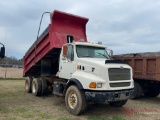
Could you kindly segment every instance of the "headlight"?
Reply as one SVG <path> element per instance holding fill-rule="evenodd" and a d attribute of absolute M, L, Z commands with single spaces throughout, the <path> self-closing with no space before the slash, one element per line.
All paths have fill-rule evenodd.
<path fill-rule="evenodd" d="M 97 88 L 101 88 L 102 87 L 102 83 L 97 83 Z"/>
<path fill-rule="evenodd" d="M 91 82 L 89 85 L 89 88 L 102 88 L 102 83 Z"/>

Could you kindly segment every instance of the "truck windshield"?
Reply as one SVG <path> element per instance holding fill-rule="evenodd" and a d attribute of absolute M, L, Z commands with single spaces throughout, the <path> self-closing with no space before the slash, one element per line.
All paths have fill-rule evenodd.
<path fill-rule="evenodd" d="M 98 47 L 90 46 L 76 45 L 76 48 L 77 56 L 81 58 L 82 57 L 98 58 L 105 58 L 109 59 L 109 57 L 105 49 L 106 48 Z"/>

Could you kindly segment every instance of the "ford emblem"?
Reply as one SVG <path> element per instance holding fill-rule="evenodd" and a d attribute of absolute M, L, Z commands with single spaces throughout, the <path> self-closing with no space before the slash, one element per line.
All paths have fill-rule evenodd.
<path fill-rule="evenodd" d="M 120 69 L 123 69 L 123 66 L 120 66 Z"/>

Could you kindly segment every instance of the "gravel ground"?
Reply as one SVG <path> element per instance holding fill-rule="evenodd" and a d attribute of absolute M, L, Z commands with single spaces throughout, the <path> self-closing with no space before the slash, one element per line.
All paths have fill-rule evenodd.
<path fill-rule="evenodd" d="M 145 98 L 145 97 L 138 100 L 129 100 L 125 106 L 121 108 L 115 108 L 110 106 L 106 103 L 93 104 L 89 105 L 85 113 L 79 116 L 75 116 L 68 113 L 65 107 L 64 98 L 55 96 L 51 94 L 46 95 L 48 96 L 36 97 L 31 94 L 26 93 L 24 89 L 24 80 L 0 80 L 0 120 L 49 120 L 82 120 L 160 120 L 160 96 L 159 96 L 155 98 Z"/>

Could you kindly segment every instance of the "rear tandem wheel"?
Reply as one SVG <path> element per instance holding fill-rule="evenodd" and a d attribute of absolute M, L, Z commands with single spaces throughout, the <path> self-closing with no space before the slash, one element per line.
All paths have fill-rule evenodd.
<path fill-rule="evenodd" d="M 36 96 L 41 96 L 42 88 L 42 82 L 40 78 L 34 78 L 32 82 L 32 94 Z"/>
<path fill-rule="evenodd" d="M 32 84 L 33 78 L 32 77 L 28 77 L 25 81 L 25 90 L 27 93 L 31 93 L 32 91 Z"/>

